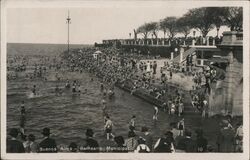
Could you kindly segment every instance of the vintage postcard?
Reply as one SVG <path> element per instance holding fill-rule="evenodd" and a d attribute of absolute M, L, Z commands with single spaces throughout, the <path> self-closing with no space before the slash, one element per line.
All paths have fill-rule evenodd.
<path fill-rule="evenodd" d="M 81 1 L 67 0 L 63 1 L 15 0 L 2 0 L 1 5 L 1 159 L 137 159 L 210 159 L 245 160 L 249 159 L 249 1 Z"/>

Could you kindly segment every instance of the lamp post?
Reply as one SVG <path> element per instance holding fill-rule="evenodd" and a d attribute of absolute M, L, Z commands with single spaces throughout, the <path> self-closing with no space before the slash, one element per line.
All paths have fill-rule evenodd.
<path fill-rule="evenodd" d="M 154 35 L 152 32 L 151 37 L 152 35 L 151 44 L 152 45 L 154 45 L 153 37 Z"/>
<path fill-rule="evenodd" d="M 179 48 L 175 48 L 174 51 L 175 51 L 175 55 L 177 55 L 178 49 Z"/>
<path fill-rule="evenodd" d="M 68 45 L 68 55 L 69 53 L 69 26 L 71 23 L 71 19 L 69 15 L 69 10 L 68 12 L 68 16 L 66 20 L 68 21 L 66 22 L 68 25 L 68 41 L 67 39 Z"/>

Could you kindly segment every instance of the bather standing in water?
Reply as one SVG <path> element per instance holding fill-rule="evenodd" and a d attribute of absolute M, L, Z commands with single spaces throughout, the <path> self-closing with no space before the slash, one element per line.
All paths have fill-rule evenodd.
<path fill-rule="evenodd" d="M 36 85 L 34 85 L 32 91 L 33 95 L 37 95 L 36 90 Z"/>

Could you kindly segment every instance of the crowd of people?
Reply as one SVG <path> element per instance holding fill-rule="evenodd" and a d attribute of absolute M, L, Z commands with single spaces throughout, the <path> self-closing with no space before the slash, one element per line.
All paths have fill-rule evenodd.
<path fill-rule="evenodd" d="M 120 152 L 147 153 L 174 153 L 215 152 L 242 152 L 242 144 L 243 132 L 242 123 L 239 123 L 236 129 L 236 133 L 234 133 L 233 128 L 227 120 L 223 120 L 222 127 L 220 133 L 217 137 L 217 148 L 215 151 L 209 144 L 208 140 L 204 137 L 203 130 L 198 128 L 195 132 L 195 136 L 193 136 L 191 131 L 184 128 L 184 118 L 180 122 L 176 123 L 174 122 L 170 123 L 171 129 L 167 131 L 155 142 L 153 141 L 154 137 L 146 126 L 142 127 L 140 131 L 134 126 L 130 126 L 128 132 L 127 139 L 122 136 L 115 136 L 111 134 L 112 129 L 106 129 L 108 143 L 103 146 L 102 147 L 94 137 L 94 132 L 92 129 L 88 128 L 85 133 L 85 137 L 82 141 L 78 142 L 72 142 L 67 146 L 63 146 L 57 145 L 56 140 L 50 137 L 50 128 L 44 128 L 42 131 L 43 139 L 39 142 L 36 141 L 36 137 L 32 134 L 27 135 L 29 136 L 23 135 L 17 128 L 12 128 L 9 132 L 7 142 L 7 153 L 45 153 L 68 152 Z M 106 128 L 108 123 L 113 123 L 107 119 Z M 133 115 L 132 119 L 136 118 Z M 21 136 L 19 141 L 19 135 Z"/>
<path fill-rule="evenodd" d="M 25 135 L 24 128 L 24 120 L 20 126 L 20 130 L 14 128 L 10 130 L 7 142 L 7 152 L 13 153 L 34 152 L 61 152 L 65 151 L 76 152 L 135 152 L 139 153 L 154 152 L 166 152 L 170 153 L 177 152 L 203 152 L 216 151 L 209 147 L 207 139 L 204 137 L 203 130 L 199 129 L 195 131 L 196 136 L 193 136 L 191 130 L 185 128 L 184 121 L 184 109 L 183 95 L 178 89 L 170 92 L 167 83 L 168 76 L 162 72 L 161 74 L 160 85 L 154 82 L 158 80 L 155 77 L 158 65 L 153 57 L 150 61 L 142 62 L 141 60 L 147 57 L 143 56 L 145 55 L 125 53 L 121 50 L 114 48 L 102 48 L 97 56 L 95 55 L 96 49 L 92 47 L 72 50 L 70 54 L 66 52 L 60 57 L 61 61 L 57 62 L 55 66 L 56 70 L 66 69 L 71 72 L 77 72 L 81 73 L 85 70 L 97 76 L 100 80 L 100 88 L 102 95 L 102 100 L 104 123 L 104 129 L 108 143 L 104 146 L 100 146 L 98 142 L 94 137 L 94 130 L 89 128 L 85 134 L 86 137 L 84 145 L 73 142 L 66 147 L 57 146 L 56 141 L 50 138 L 50 128 L 44 128 L 42 132 L 44 139 L 39 143 L 37 143 L 33 134 Z M 126 139 L 122 136 L 112 134 L 113 123 L 109 114 L 106 110 L 106 99 L 115 95 L 114 90 L 115 85 L 119 85 L 122 87 L 128 87 L 132 94 L 139 92 L 143 92 L 158 100 L 164 111 L 171 115 L 175 114 L 180 117 L 180 121 L 170 123 L 171 129 L 165 132 L 164 135 L 155 142 L 153 140 L 153 136 L 150 132 L 148 127 L 137 128 L 136 123 L 136 116 L 132 116 L 128 129 L 128 135 Z M 222 121 L 221 130 L 217 142 L 218 151 L 228 152 L 237 151 L 242 151 L 242 140 L 243 134 L 242 127 L 242 123 L 238 124 L 237 128 L 233 128 L 229 119 Z M 214 69 L 210 68 L 202 73 L 194 73 L 194 91 L 199 90 L 203 85 L 200 76 L 205 75 L 205 91 L 200 94 L 192 91 L 192 106 L 202 113 L 202 117 L 206 117 L 208 108 L 208 102 L 206 99 L 205 93 L 209 94 L 209 83 L 215 79 Z M 81 91 L 79 85 L 75 80 L 71 86 L 68 79 L 64 88 L 72 88 L 73 93 Z M 159 109 L 156 105 L 154 108 L 153 120 L 157 123 Z M 25 110 L 24 103 L 21 104 L 21 117 L 25 118 Z M 166 64 L 167 68 L 170 68 L 169 77 L 171 80 L 173 74 L 170 65 Z M 32 92 L 36 95 L 36 86 L 34 85 Z M 36 74 L 40 72 L 40 67 L 36 67 Z M 17 140 L 20 132 L 21 141 Z M 58 85 L 56 88 L 59 90 Z"/>

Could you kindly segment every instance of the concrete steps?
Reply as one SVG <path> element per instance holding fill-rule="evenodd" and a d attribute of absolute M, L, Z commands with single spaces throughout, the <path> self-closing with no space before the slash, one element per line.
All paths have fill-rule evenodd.
<path fill-rule="evenodd" d="M 186 57 L 196 51 L 196 48 L 193 47 L 189 49 L 184 52 L 183 55 L 182 62 L 181 63 L 185 61 L 186 61 Z M 180 62 L 180 55 L 179 55 L 173 59 L 173 62 L 178 63 Z"/>

